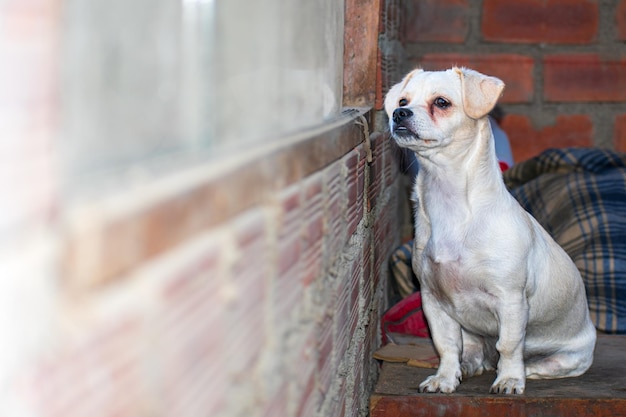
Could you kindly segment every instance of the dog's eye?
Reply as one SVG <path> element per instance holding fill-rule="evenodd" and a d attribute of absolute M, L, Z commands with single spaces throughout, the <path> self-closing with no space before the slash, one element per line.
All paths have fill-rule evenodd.
<path fill-rule="evenodd" d="M 449 101 L 442 97 L 437 97 L 434 101 L 435 106 L 436 106 L 442 109 L 448 108 L 451 104 L 450 101 Z"/>
<path fill-rule="evenodd" d="M 400 99 L 398 104 L 399 104 L 400 107 L 403 107 L 407 105 L 408 104 L 408 100 L 405 98 L 401 98 L 403 99 Z"/>

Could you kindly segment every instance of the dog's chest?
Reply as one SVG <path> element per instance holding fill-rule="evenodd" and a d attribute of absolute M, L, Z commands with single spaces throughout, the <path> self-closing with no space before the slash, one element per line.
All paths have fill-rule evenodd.
<path fill-rule="evenodd" d="M 446 311 L 466 328 L 471 329 L 478 334 L 497 335 L 496 322 L 493 312 L 497 304 L 497 298 L 488 291 L 490 277 L 496 275 L 497 264 L 487 250 L 483 250 L 484 242 L 489 236 L 489 225 L 476 226 L 471 217 L 471 213 L 452 199 L 448 201 L 441 199 L 433 203 L 426 198 L 426 205 L 422 213 L 423 217 L 416 220 L 424 226 L 415 231 L 429 237 L 419 242 L 414 255 L 417 261 L 416 272 L 422 283 L 422 287 L 428 291 Z M 421 239 L 416 235 L 416 242 Z"/>
<path fill-rule="evenodd" d="M 425 253 L 422 260 L 428 272 L 422 275 L 422 288 L 428 292 L 445 311 L 465 328 L 477 334 L 492 336 L 497 335 L 497 320 L 494 312 L 497 308 L 498 298 L 488 290 L 489 286 L 483 279 L 484 277 L 470 264 L 464 261 L 463 252 L 447 251 L 445 255 L 446 261 L 443 256 L 434 257 Z M 448 256 L 459 253 L 455 260 Z"/>
<path fill-rule="evenodd" d="M 440 298 L 450 299 L 454 297 L 458 294 L 462 294 L 470 290 L 472 285 L 471 280 L 468 276 L 466 263 L 465 261 L 466 255 L 461 245 L 457 242 L 449 240 L 436 241 L 435 239 L 431 238 L 421 255 L 421 275 L 425 281 L 423 284 L 432 290 Z"/>
<path fill-rule="evenodd" d="M 428 231 L 422 229 L 425 235 L 429 236 L 424 254 L 428 261 L 438 266 L 445 266 L 449 269 L 451 274 L 462 266 L 463 261 L 467 259 L 465 244 L 471 219 L 471 213 L 465 208 L 463 204 L 459 204 L 458 198 L 446 192 L 440 192 L 436 194 L 425 195 L 424 204 L 423 218 L 417 220 L 418 230 L 420 225 L 427 227 Z"/>
<path fill-rule="evenodd" d="M 480 243 L 484 238 L 481 233 L 448 220 L 437 227 L 431 224 L 429 238 L 421 251 L 417 250 L 415 255 L 418 259 L 419 276 L 426 280 L 425 284 L 440 294 L 442 298 L 455 299 L 474 292 L 484 287 L 485 281 L 492 273 L 492 266 L 496 265 L 487 253 L 483 250 Z"/>

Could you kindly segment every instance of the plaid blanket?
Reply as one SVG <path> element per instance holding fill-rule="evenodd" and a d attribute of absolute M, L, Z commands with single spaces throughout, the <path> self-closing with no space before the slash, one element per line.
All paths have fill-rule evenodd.
<path fill-rule="evenodd" d="M 526 210 L 530 212 L 565 250 L 574 261 L 580 271 L 586 286 L 592 321 L 599 330 L 612 333 L 626 333 L 626 154 L 597 149 L 572 148 L 549 150 L 534 158 L 517 165 L 504 173 L 504 179 L 512 194 Z"/>

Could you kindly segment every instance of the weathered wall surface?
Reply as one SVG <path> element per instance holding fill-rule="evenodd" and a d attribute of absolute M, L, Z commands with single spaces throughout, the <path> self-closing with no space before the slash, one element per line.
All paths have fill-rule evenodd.
<path fill-rule="evenodd" d="M 288 137 L 264 137 L 262 151 L 242 147 L 232 158 L 207 159 L 201 140 L 212 127 L 207 112 L 211 93 L 198 74 L 206 58 L 187 37 L 211 28 L 186 16 L 182 7 L 207 7 L 211 1 L 170 0 L 148 1 L 5 0 L 0 2 L 0 193 L 0 415 L 10 417 L 269 416 L 366 416 L 369 393 L 376 377 L 376 363 L 370 358 L 379 341 L 378 321 L 383 308 L 388 254 L 399 241 L 400 179 L 389 140 L 381 133 L 371 135 L 372 159 L 368 162 L 367 129 L 375 131 L 372 107 L 382 88 L 376 79 L 379 1 L 348 1 L 346 19 L 364 24 L 348 25 L 354 62 L 344 73 L 346 105 L 366 107 L 325 121 L 322 126 Z M 341 60 L 341 44 L 332 44 L 333 53 Z M 118 167 L 131 167 L 118 176 Z M 342 8 L 343 2 L 324 3 Z"/>

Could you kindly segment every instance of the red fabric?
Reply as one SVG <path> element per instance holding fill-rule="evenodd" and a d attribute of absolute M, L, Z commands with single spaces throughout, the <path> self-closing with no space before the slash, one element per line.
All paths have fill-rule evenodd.
<path fill-rule="evenodd" d="M 388 342 L 388 333 L 396 333 L 428 338 L 430 336 L 427 322 L 422 310 L 421 292 L 417 292 L 405 298 L 385 312 L 381 320 L 381 332 L 384 345 Z"/>

